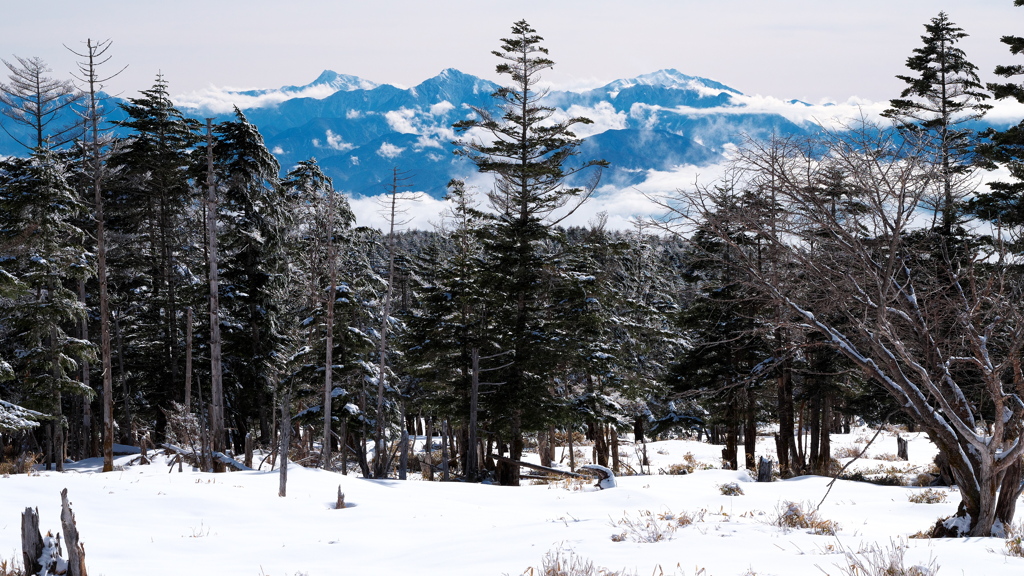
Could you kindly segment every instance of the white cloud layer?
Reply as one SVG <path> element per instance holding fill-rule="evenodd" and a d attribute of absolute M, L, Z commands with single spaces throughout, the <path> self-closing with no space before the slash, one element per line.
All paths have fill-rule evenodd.
<path fill-rule="evenodd" d="M 328 85 L 316 85 L 297 91 L 274 90 L 255 96 L 240 93 L 251 89 L 243 89 L 211 86 L 205 89 L 177 95 L 171 98 L 176 106 L 184 108 L 195 108 L 214 113 L 228 113 L 236 106 L 241 109 L 272 107 L 286 100 L 294 98 L 307 98 L 324 99 L 338 90 Z"/>

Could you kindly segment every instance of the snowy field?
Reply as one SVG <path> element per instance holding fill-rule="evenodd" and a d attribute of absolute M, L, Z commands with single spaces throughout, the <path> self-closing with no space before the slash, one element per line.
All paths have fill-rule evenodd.
<path fill-rule="evenodd" d="M 318 470 L 289 467 L 288 498 L 277 498 L 278 473 L 269 471 L 210 474 L 168 467 L 162 456 L 149 465 L 129 465 L 132 456 L 118 458 L 119 471 L 103 474 L 98 459 L 69 465 L 70 470 L 0 478 L 0 559 L 20 558 L 20 516 L 25 507 L 39 507 L 41 530 L 59 530 L 60 491 L 67 487 L 92 576 L 209 574 L 257 576 L 332 575 L 515 575 L 539 571 L 544 556 L 557 553 L 564 559 L 577 557 L 620 574 L 708 576 L 846 574 L 847 553 L 870 562 L 872 549 L 903 551 L 905 567 L 937 565 L 939 575 L 1018 575 L 1024 572 L 1024 558 L 1007 556 L 1004 538 L 908 539 L 954 512 L 959 499 L 954 490 L 943 504 L 910 503 L 909 497 L 927 489 L 837 481 L 818 511 L 819 525 L 839 524 L 835 534 L 814 534 L 812 529 L 779 527 L 778 520 L 794 502 L 809 513 L 827 493 L 830 478 L 806 476 L 772 483 L 754 483 L 748 473 L 709 469 L 686 475 L 657 474 L 688 459 L 720 469 L 721 446 L 688 441 L 648 443 L 653 475 L 619 476 L 617 488 L 600 491 L 577 482 L 515 487 L 420 481 L 375 481 Z M 886 456 L 896 452 L 896 438 L 884 433 L 871 447 L 855 467 L 867 473 L 906 473 L 908 478 L 927 468 L 935 452 L 928 441 L 910 433 L 910 462 L 891 462 Z M 854 434 L 834 436 L 833 450 L 861 449 L 872 431 L 859 428 Z M 347 509 L 333 509 L 339 484 L 347 496 Z M 624 461 L 638 466 L 633 446 L 623 446 Z M 737 483 L 743 495 L 724 495 L 722 485 Z M 772 453 L 771 438 L 763 438 L 757 450 Z"/>

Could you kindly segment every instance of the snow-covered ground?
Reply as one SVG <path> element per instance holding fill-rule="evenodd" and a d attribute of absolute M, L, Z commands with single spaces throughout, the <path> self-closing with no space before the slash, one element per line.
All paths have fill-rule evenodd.
<path fill-rule="evenodd" d="M 838 480 L 818 511 L 819 518 L 839 523 L 836 535 L 809 533 L 809 529 L 781 528 L 775 522 L 792 501 L 810 512 L 826 494 L 830 478 L 807 476 L 769 483 L 754 483 L 745 471 L 703 470 L 687 475 L 656 474 L 693 456 L 697 461 L 720 468 L 721 447 L 684 440 L 647 444 L 654 474 L 618 477 L 618 487 L 604 491 L 562 483 L 514 488 L 474 484 L 392 480 L 374 481 L 313 469 L 289 468 L 288 498 L 278 498 L 278 472 L 237 472 L 217 475 L 170 468 L 160 456 L 150 465 L 127 466 L 132 456 L 117 459 L 122 469 L 103 475 L 96 460 L 73 464 L 66 473 L 49 472 L 0 478 L 0 559 L 20 558 L 20 513 L 27 507 L 39 507 L 42 530 L 59 530 L 60 491 L 67 487 L 85 548 L 87 568 L 92 576 L 209 574 L 259 576 L 358 574 L 363 575 L 516 575 L 541 564 L 544 555 L 559 551 L 563 558 L 576 555 L 598 566 L 631 574 L 677 574 L 710 576 L 843 574 L 847 552 L 855 554 L 877 547 L 885 551 L 905 546 L 905 566 L 937 564 L 941 575 L 1016 575 L 1024 572 L 1024 559 L 1006 555 L 1003 538 L 907 539 L 955 511 L 959 496 L 952 492 L 945 503 L 916 504 L 907 499 L 926 488 L 885 486 Z M 935 451 L 926 439 L 908 434 L 911 462 L 860 460 L 854 467 L 878 474 L 895 465 L 913 475 L 927 467 Z M 852 434 L 834 436 L 834 449 L 861 448 L 872 432 L 861 428 Z M 867 453 L 869 457 L 896 453 L 895 437 L 884 433 Z M 333 509 L 339 484 L 347 496 L 347 509 Z M 743 495 L 723 495 L 722 484 L 738 483 Z M 620 449 L 638 467 L 633 446 Z M 774 452 L 769 437 L 757 449 Z M 687 517 L 693 522 L 680 527 L 679 517 Z"/>

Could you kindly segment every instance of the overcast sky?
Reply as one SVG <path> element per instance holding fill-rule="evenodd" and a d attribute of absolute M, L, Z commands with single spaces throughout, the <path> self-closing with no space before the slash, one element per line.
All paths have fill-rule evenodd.
<path fill-rule="evenodd" d="M 217 87 L 269 88 L 310 83 L 325 68 L 378 82 L 412 86 L 448 67 L 494 80 L 495 59 L 491 54 L 514 20 L 524 18 L 543 36 L 557 67 L 544 78 L 564 88 L 585 87 L 666 68 L 718 80 L 744 92 L 817 102 L 826 99 L 845 101 L 852 96 L 882 101 L 898 95 L 902 83 L 895 79 L 924 31 L 923 24 L 943 10 L 971 36 L 960 43 L 987 81 L 994 65 L 1013 61 L 999 37 L 1006 34 L 1024 35 L 1024 8 L 1014 8 L 1012 0 L 863 0 L 851 2 L 828 0 L 530 0 L 495 2 L 488 0 L 176 0 L 168 2 L 147 0 L 5 2 L 0 29 L 0 56 L 40 56 L 50 64 L 56 77 L 70 73 L 75 61 L 61 45 L 79 48 L 86 38 L 114 40 L 108 70 L 129 66 L 108 88 L 126 97 L 150 86 L 158 70 L 166 76 L 173 95 Z"/>

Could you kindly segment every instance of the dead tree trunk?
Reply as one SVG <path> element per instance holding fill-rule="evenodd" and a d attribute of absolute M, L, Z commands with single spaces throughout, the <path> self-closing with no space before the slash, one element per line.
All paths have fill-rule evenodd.
<path fill-rule="evenodd" d="M 224 400 L 222 378 L 221 347 L 221 338 L 219 314 L 219 272 L 217 232 L 216 228 L 218 205 L 216 193 L 213 159 L 212 119 L 208 118 L 206 123 L 207 155 L 207 184 L 206 217 L 209 278 L 210 350 L 211 374 L 211 408 L 210 421 L 213 451 L 224 452 L 226 448 L 226 439 L 224 417 Z M 224 472 L 223 464 L 215 463 L 216 471 Z"/>
<path fill-rule="evenodd" d="M 70 507 L 67 495 L 67 489 L 63 489 L 61 493 L 62 503 L 61 520 L 65 543 L 67 550 L 67 561 L 68 567 L 67 572 L 68 576 L 87 576 L 85 565 L 85 554 L 84 547 L 79 541 L 79 536 L 74 514 Z"/>
<path fill-rule="evenodd" d="M 21 528 L 22 542 L 23 563 L 26 574 L 38 574 L 42 569 L 39 560 L 43 551 L 43 543 L 41 534 L 39 530 L 39 522 L 38 509 L 27 507 L 22 515 L 22 524 Z"/>

